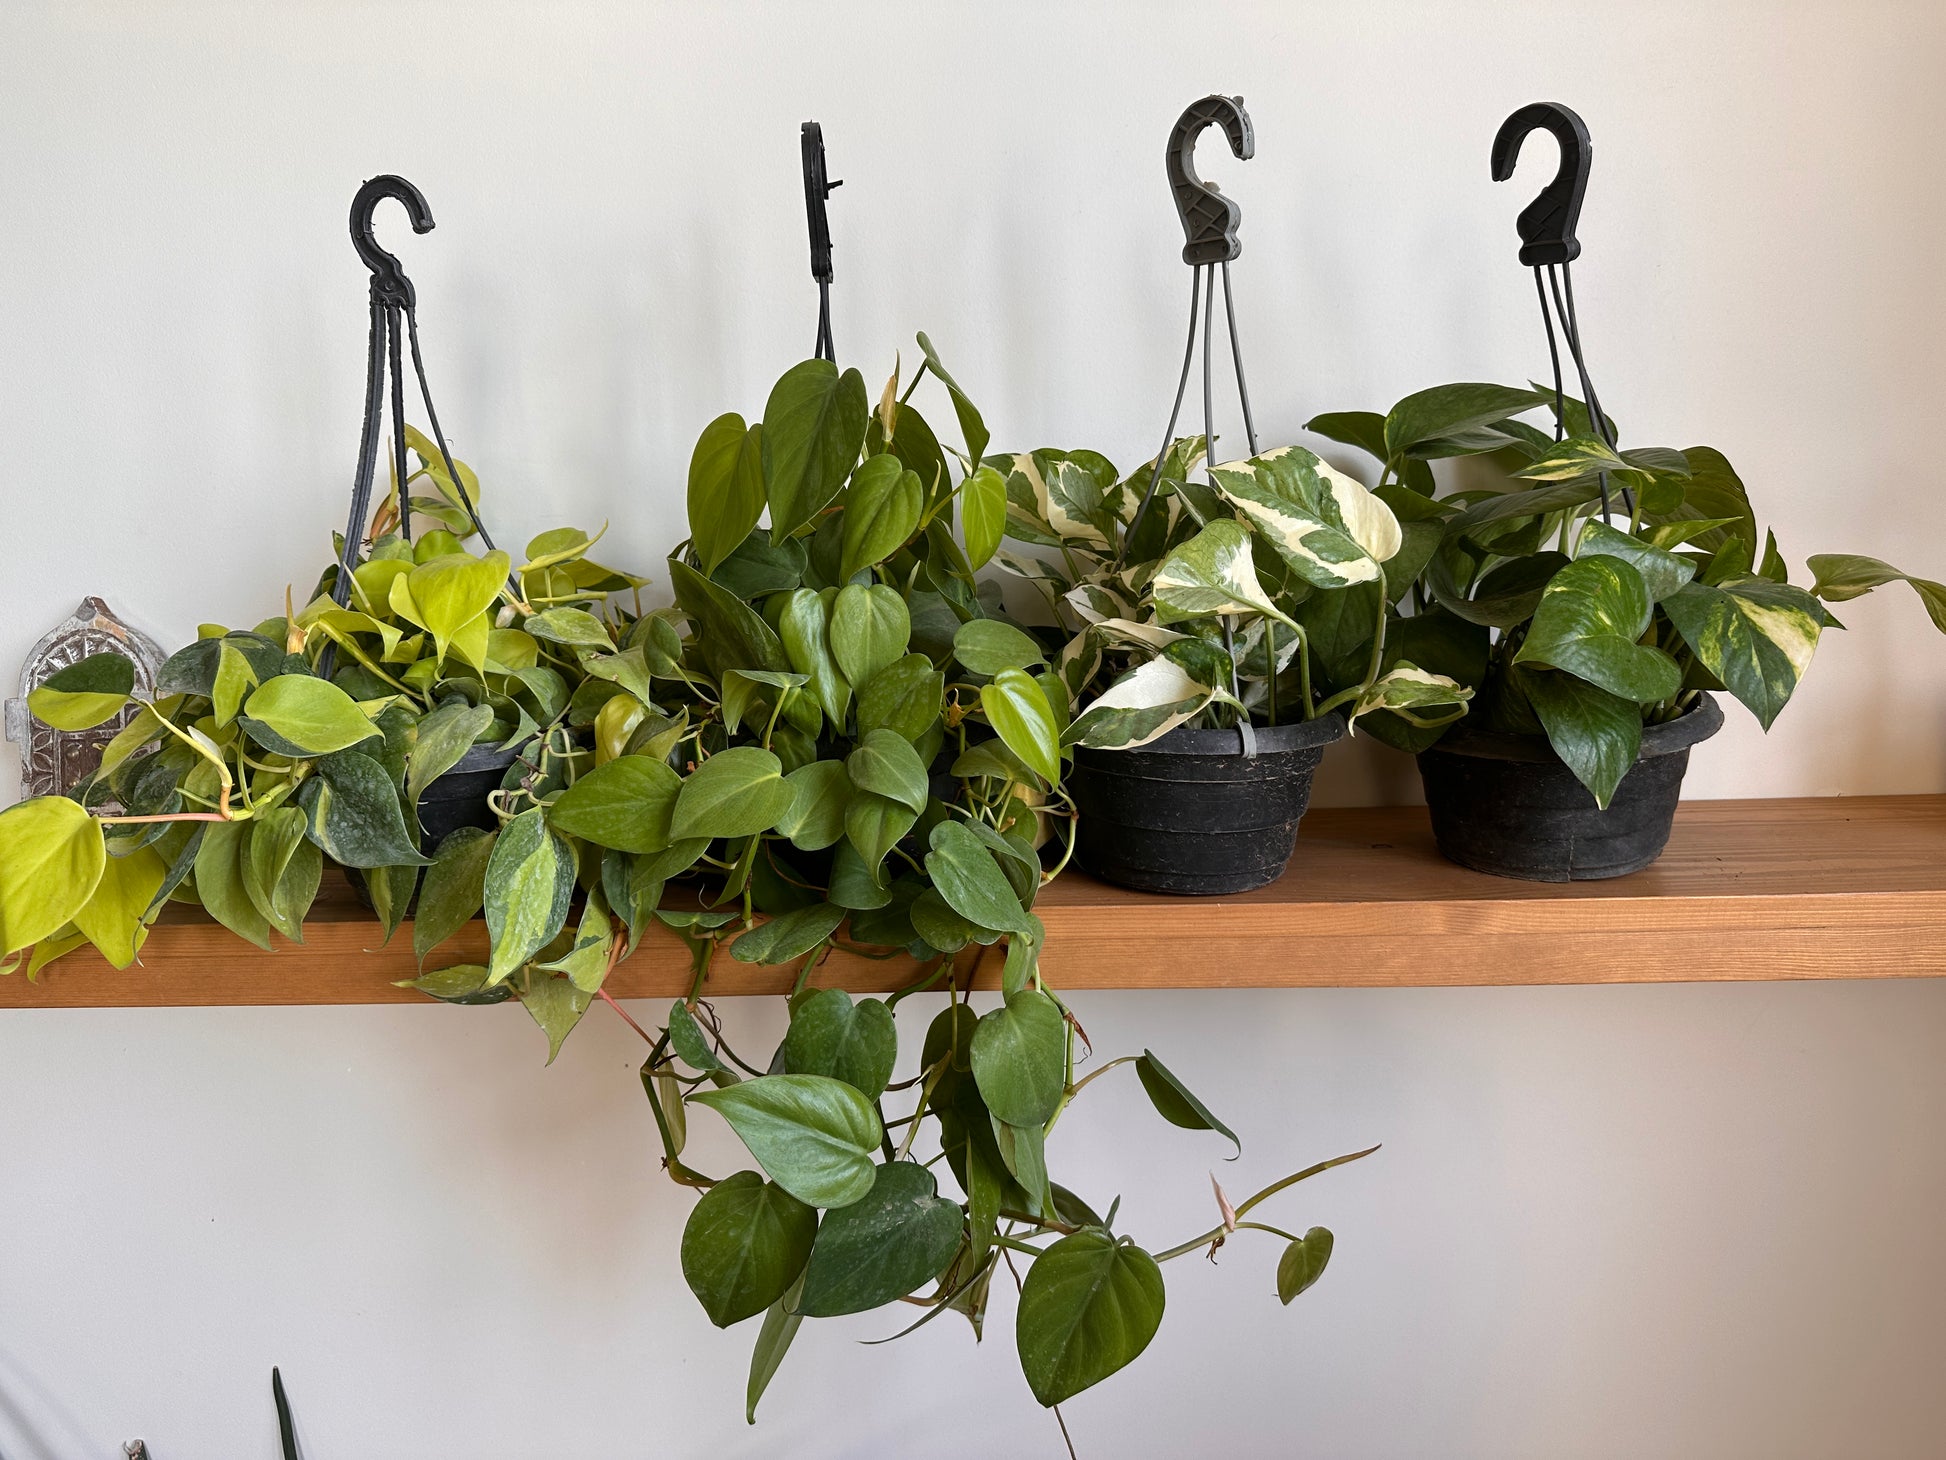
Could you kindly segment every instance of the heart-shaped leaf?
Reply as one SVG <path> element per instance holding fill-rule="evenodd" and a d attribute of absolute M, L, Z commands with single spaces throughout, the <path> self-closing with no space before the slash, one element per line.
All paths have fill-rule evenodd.
<path fill-rule="evenodd" d="M 1527 636 L 1514 661 L 1562 669 L 1616 695 L 1644 704 L 1673 697 L 1681 688 L 1681 671 L 1671 658 L 1657 648 L 1636 642 L 1650 626 L 1651 604 L 1645 582 L 1633 566 L 1615 557 L 1591 556 L 1572 561 L 1559 570 L 1543 592 Z"/>
<path fill-rule="evenodd" d="M 911 741 L 918 741 L 940 718 L 945 679 L 925 655 L 914 653 L 889 664 L 865 684 L 857 699 L 857 726 L 861 736 L 882 728 Z"/>
<path fill-rule="evenodd" d="M 28 695 L 28 707 L 35 717 L 59 731 L 82 731 L 102 724 L 123 709 L 134 687 L 135 667 L 132 661 L 120 653 L 110 651 L 92 654 L 48 677 Z"/>
<path fill-rule="evenodd" d="M 575 885 L 575 861 L 567 844 L 546 827 L 544 812 L 537 808 L 514 817 L 500 832 L 487 864 L 484 882 L 484 908 L 492 949 L 489 964 L 489 983 L 499 984 L 553 940 L 564 927 Z"/>
<path fill-rule="evenodd" d="M 906 604 L 896 590 L 882 584 L 866 585 L 850 584 L 839 589 L 830 612 L 829 645 L 838 665 L 854 689 L 864 686 L 906 654 L 912 626 Z"/>
<path fill-rule="evenodd" d="M 823 989 L 813 992 L 796 1007 L 782 1049 L 786 1073 L 823 1075 L 843 1081 L 874 1100 L 884 1093 L 893 1071 L 897 1049 L 895 1021 L 886 1003 L 870 998 L 855 1003 L 842 989 Z"/>
<path fill-rule="evenodd" d="M 873 793 L 897 802 L 916 813 L 924 810 L 929 795 L 927 771 L 912 743 L 893 729 L 876 728 L 865 732 L 857 747 L 845 760 L 844 767 L 851 784 L 860 790 Z"/>
<path fill-rule="evenodd" d="M 870 406 L 862 376 L 854 369 L 842 373 L 830 361 L 809 359 L 791 368 L 774 386 L 766 404 L 762 425 L 761 456 L 773 536 L 782 540 L 810 522 L 837 493 L 856 462 L 865 433 Z"/>
<path fill-rule="evenodd" d="M 742 934 L 730 945 L 731 956 L 738 961 L 765 966 L 781 966 L 809 953 L 824 943 L 844 920 L 846 910 L 827 902 L 820 902 L 777 915 Z M 833 1073 L 827 1070 L 806 1070 L 810 1073 Z"/>
<path fill-rule="evenodd" d="M 245 715 L 267 728 L 288 747 L 284 752 L 305 756 L 322 756 L 346 749 L 378 735 L 380 731 L 344 690 L 322 679 L 301 673 L 274 676 L 251 693 L 245 705 Z"/>
<path fill-rule="evenodd" d="M 0 812 L 0 959 L 58 932 L 87 905 L 103 875 L 107 852 L 100 823 L 72 799 L 49 796 L 27 800 Z"/>
<path fill-rule="evenodd" d="M 1292 622 L 1278 610 L 1262 586 L 1251 556 L 1249 533 L 1233 519 L 1218 518 L 1169 555 L 1155 570 L 1150 585 L 1159 620 L 1164 624 L 1211 615 L 1261 614 L 1287 624 Z"/>
<path fill-rule="evenodd" d="M 971 1048 L 972 1069 L 980 1093 L 993 1116 L 1011 1125 L 1040 1125 L 1054 1115 L 1066 1083 L 1066 1023 L 1055 999 L 1037 989 L 1024 989 L 1007 998 L 1003 1006 L 983 1014 L 975 1031 Z"/>
<path fill-rule="evenodd" d="M 909 1161 L 892 1161 L 877 1167 L 870 1192 L 856 1202 L 828 1213 L 816 1232 L 798 1310 L 808 1317 L 830 1317 L 867 1311 L 907 1295 L 940 1275 L 958 1249 L 963 1221 L 960 1205 L 938 1196 L 936 1180 L 928 1169 Z"/>
<path fill-rule="evenodd" d="M 833 726 L 844 726 L 852 697 L 852 685 L 841 671 L 830 649 L 830 610 L 839 595 L 835 589 L 818 592 L 800 588 L 791 593 L 778 617 L 777 630 L 792 669 L 806 677 L 825 717 Z"/>
<path fill-rule="evenodd" d="M 168 867 L 159 853 L 145 845 L 124 856 L 108 856 L 103 863 L 102 873 L 89 900 L 73 916 L 74 927 L 116 968 L 127 968 L 135 959 L 146 934 L 145 916 L 164 880 Z M 303 816 L 297 812 L 298 837 L 302 835 Z"/>
<path fill-rule="evenodd" d="M 1045 662 L 1045 655 L 1039 644 L 1022 630 L 1000 619 L 972 619 L 959 627 L 954 638 L 954 657 L 972 673 L 991 678 L 1008 669 L 1025 671 Z"/>
<path fill-rule="evenodd" d="M 1768 728 L 1787 702 L 1810 663 L 1828 614 L 1806 590 L 1743 574 L 1717 584 L 1689 583 L 1663 602 L 1663 610 L 1703 665 Z"/>
<path fill-rule="evenodd" d="M 486 870 L 494 847 L 495 834 L 475 827 L 462 827 L 448 834 L 439 844 L 424 878 L 414 918 L 413 941 L 415 956 L 420 966 L 438 945 L 462 929 L 484 906 Z"/>
<path fill-rule="evenodd" d="M 317 761 L 318 773 L 305 782 L 297 798 L 310 817 L 309 836 L 329 856 L 344 866 L 365 869 L 393 866 L 417 867 L 426 865 L 405 825 L 398 788 L 377 760 L 355 751 L 342 751 Z"/>
<path fill-rule="evenodd" d="M 1005 534 L 1007 498 L 1005 478 L 993 467 L 982 465 L 967 477 L 960 487 L 961 510 L 966 552 L 970 565 L 976 569 L 983 566 L 993 558 Z"/>
<path fill-rule="evenodd" d="M 741 415 L 726 412 L 705 427 L 693 451 L 688 474 L 688 516 L 693 544 L 702 561 L 704 574 L 711 574 L 749 535 L 761 516 L 764 500 L 761 470 L 760 436 L 749 442 L 757 470 L 747 479 L 738 469 L 750 433 Z"/>
<path fill-rule="evenodd" d="M 1051 786 L 1060 783 L 1061 731 L 1041 684 L 1021 670 L 1003 669 L 981 691 L 981 709 L 1004 744 Z"/>
<path fill-rule="evenodd" d="M 1033 1262 L 1024 1283 L 1016 1320 L 1017 1349 L 1023 1370 L 1036 1399 L 1045 1406 L 1057 1405 L 1115 1373 L 1143 1353 L 1159 1327 L 1166 1302 L 1160 1267 L 1149 1254 L 1097 1228 L 1089 1228 L 1054 1242 Z"/>
<path fill-rule="evenodd" d="M 1623 777 L 1634 767 L 1639 753 L 1642 723 L 1640 706 L 1633 700 L 1616 696 L 1569 673 L 1541 670 L 1522 674 L 1520 682 L 1556 753 L 1593 796 L 1599 808 L 1606 809 Z"/>
<path fill-rule="evenodd" d="M 670 843 L 672 814 L 685 784 L 677 772 L 663 762 L 638 755 L 623 755 L 589 771 L 565 790 L 547 810 L 547 823 L 562 835 L 578 837 L 601 847 L 640 854 L 663 851 Z"/>
<path fill-rule="evenodd" d="M 799 1200 L 816 1207 L 843 1207 L 862 1198 L 873 1186 L 874 1165 L 871 1158 L 883 1130 L 871 1102 L 853 1086 L 829 1077 L 799 1074 L 760 1076 L 726 1088 L 693 1095 L 690 1101 L 711 1107 L 722 1114 L 771 1178 Z"/>
<path fill-rule="evenodd" d="M 686 1223 L 680 1248 L 683 1276 L 713 1324 L 723 1328 L 764 1311 L 784 1295 L 804 1270 L 819 1228 L 816 1211 L 755 1171 L 744 1170 L 720 1181 L 701 1198 Z"/>
<path fill-rule="evenodd" d="M 450 645 L 466 628 L 482 618 L 506 587 L 512 564 L 509 554 L 496 550 L 478 558 L 463 552 L 438 557 L 412 568 L 404 578 L 395 580 L 394 593 L 402 583 L 413 611 L 408 617 L 433 634 L 439 657 L 444 658 Z"/>
<path fill-rule="evenodd" d="M 1303 1237 L 1291 1241 L 1280 1258 L 1277 1270 L 1278 1294 L 1282 1303 L 1288 1305 L 1295 1297 L 1315 1284 L 1324 1271 L 1332 1252 L 1334 1236 L 1327 1228 L 1314 1225 Z"/>
<path fill-rule="evenodd" d="M 869 457 L 853 475 L 844 506 L 840 577 L 845 580 L 891 555 L 912 536 L 918 526 L 923 507 L 924 490 L 918 474 L 906 469 L 897 456 L 887 453 Z"/>
<path fill-rule="evenodd" d="M 838 842 L 845 835 L 845 812 L 853 789 L 843 761 L 818 760 L 789 773 L 784 779 L 794 795 L 790 808 L 777 822 L 775 829 L 801 851 L 822 850 Z"/>
<path fill-rule="evenodd" d="M 677 839 L 751 836 L 771 830 L 790 809 L 796 795 L 783 779 L 781 763 L 773 753 L 754 746 L 737 746 L 712 756 L 685 780 L 677 798 L 671 824 L 671 835 Z"/>
<path fill-rule="evenodd" d="M 979 927 L 1030 935 L 1034 924 L 992 852 L 964 823 L 948 819 L 931 828 L 926 867 L 938 894 L 955 911 Z"/>
<path fill-rule="evenodd" d="M 1158 1113 L 1171 1124 L 1187 1129 L 1216 1131 L 1231 1140 L 1238 1156 L 1241 1150 L 1240 1140 L 1231 1129 L 1218 1119 L 1146 1048 L 1136 1062 L 1138 1077 Z"/>

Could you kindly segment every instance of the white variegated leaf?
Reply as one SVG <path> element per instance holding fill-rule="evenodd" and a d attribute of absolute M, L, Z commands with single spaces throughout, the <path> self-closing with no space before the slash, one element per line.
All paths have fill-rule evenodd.
<path fill-rule="evenodd" d="M 994 561 L 1007 571 L 1026 579 L 1043 581 L 1055 586 L 1057 591 L 1066 592 L 1070 581 L 1057 563 L 1044 559 L 1014 552 L 1004 547 L 996 551 Z"/>
<path fill-rule="evenodd" d="M 1663 610 L 1705 667 L 1754 713 L 1766 730 L 1781 711 L 1813 658 L 1825 617 L 1823 607 L 1805 590 L 1746 575 L 1713 586 L 1691 582 L 1663 601 Z"/>
<path fill-rule="evenodd" d="M 1071 702 L 1078 697 L 1100 668 L 1102 661 L 1102 646 L 1094 626 L 1090 625 L 1074 636 L 1061 650 L 1055 661 L 1055 672 L 1066 688 Z"/>
<path fill-rule="evenodd" d="M 1381 578 L 1381 564 L 1399 552 L 1404 534 L 1390 508 L 1355 480 L 1331 468 L 1302 447 L 1281 447 L 1248 459 L 1214 467 L 1210 477 L 1224 496 L 1307 583 L 1336 589 Z"/>
<path fill-rule="evenodd" d="M 1102 640 L 1109 644 L 1135 644 L 1159 650 L 1188 636 L 1157 624 L 1139 622 L 1124 618 L 1110 618 L 1099 621 L 1095 627 Z"/>
<path fill-rule="evenodd" d="M 1089 705 L 1070 725 L 1065 741 L 1100 749 L 1130 749 L 1149 743 L 1194 718 L 1210 701 L 1214 687 L 1202 684 L 1171 659 L 1157 658 L 1136 667 Z"/>
<path fill-rule="evenodd" d="M 1432 673 L 1403 660 L 1359 694 L 1351 712 L 1353 723 L 1359 716 L 1378 710 L 1389 710 L 1399 713 L 1411 723 L 1424 727 L 1445 723 L 1457 718 L 1459 710 L 1474 692 L 1447 676 Z M 1415 712 L 1434 708 L 1451 708 L 1455 713 L 1429 718 Z"/>
<path fill-rule="evenodd" d="M 1291 622 L 1268 597 L 1259 580 L 1251 557 L 1249 536 L 1241 525 L 1228 519 L 1214 521 L 1171 554 L 1156 569 L 1150 589 L 1158 610 L 1157 617 L 1165 623 L 1215 614 L 1262 614 L 1287 623 Z"/>
<path fill-rule="evenodd" d="M 1097 581 L 1087 581 L 1079 584 L 1065 595 L 1066 600 L 1084 622 L 1097 623 L 1109 618 L 1125 618 L 1135 610 L 1135 599 L 1120 592 L 1108 583 Z"/>

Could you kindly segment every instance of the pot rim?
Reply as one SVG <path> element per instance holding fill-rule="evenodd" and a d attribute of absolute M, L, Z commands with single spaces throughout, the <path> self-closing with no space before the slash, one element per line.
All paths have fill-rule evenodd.
<path fill-rule="evenodd" d="M 442 775 L 476 773 L 509 767 L 529 742 L 523 741 L 513 746 L 507 747 L 476 744 L 469 747 L 459 760 Z"/>
<path fill-rule="evenodd" d="M 1531 763 L 1561 763 L 1545 737 L 1465 728 L 1463 723 L 1420 755 L 1443 753 L 1467 757 Z M 1637 761 L 1685 751 L 1715 735 L 1723 727 L 1724 714 L 1712 692 L 1699 692 L 1698 704 L 1676 720 L 1644 726 Z"/>
<path fill-rule="evenodd" d="M 1242 738 L 1235 728 L 1210 729 L 1181 726 L 1147 744 L 1126 750 L 1076 746 L 1077 752 L 1105 758 L 1147 754 L 1243 758 Z M 1272 726 L 1253 725 L 1258 754 L 1295 752 L 1320 747 L 1342 739 L 1348 731 L 1343 711 L 1334 710 L 1310 720 Z"/>

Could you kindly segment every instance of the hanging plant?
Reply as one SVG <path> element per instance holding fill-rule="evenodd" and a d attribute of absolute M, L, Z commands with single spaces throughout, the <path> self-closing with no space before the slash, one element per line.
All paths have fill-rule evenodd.
<path fill-rule="evenodd" d="M 1236 1230 L 1269 1231 L 1286 1245 L 1278 1285 L 1287 1302 L 1323 1271 L 1332 1237 L 1320 1228 L 1298 1236 L 1244 1218 L 1277 1191 L 1353 1156 L 1295 1174 L 1234 1206 L 1211 1231 L 1155 1253 L 1052 1177 L 1048 1139 L 1072 1099 L 1108 1070 L 1130 1064 L 1161 1116 L 1180 1127 L 1230 1132 L 1148 1051 L 1079 1072 L 1089 1050 L 1079 1021 L 1041 975 L 1038 893 L 1068 857 L 1073 811 L 1061 784 L 1070 692 L 1033 634 L 1008 621 L 975 571 L 999 546 L 1007 483 L 982 457 L 989 437 L 980 415 L 920 336 L 926 362 L 902 392 L 896 371 L 873 407 L 860 374 L 817 359 L 792 367 L 773 388 L 760 423 L 725 414 L 705 429 L 691 461 L 689 541 L 669 562 L 676 607 L 643 620 L 668 651 L 628 753 L 572 775 L 542 813 L 532 855 L 580 869 L 588 907 L 615 918 L 614 957 L 661 921 L 691 948 L 694 980 L 650 1042 L 642 1077 L 672 1180 L 703 1191 L 681 1241 L 683 1275 L 714 1324 L 759 1320 L 747 1394 L 750 1415 L 803 1321 L 916 1302 L 923 1310 L 905 1333 L 950 1309 L 981 1329 L 995 1273 L 1008 1268 L 1021 1284 L 1015 1343 L 1032 1393 L 1051 1406 L 1109 1376 L 1143 1352 L 1163 1316 L 1162 1262 L 1219 1244 Z M 797 969 L 783 1042 L 753 1058 L 733 1048 L 707 997 L 712 967 L 720 957 Z M 819 984 L 818 965 L 833 946 L 914 961 L 910 982 L 882 1000 Z M 755 1165 L 707 1175 L 687 1163 L 687 1133 L 699 1107 L 725 1118 Z M 902 1003 L 932 989 L 947 997 L 918 1040 L 917 1072 L 896 1083 Z M 944 385 L 965 445 L 949 453 L 909 399 L 927 373 Z M 1000 990 L 982 1011 L 965 989 L 974 967 L 999 965 Z"/>

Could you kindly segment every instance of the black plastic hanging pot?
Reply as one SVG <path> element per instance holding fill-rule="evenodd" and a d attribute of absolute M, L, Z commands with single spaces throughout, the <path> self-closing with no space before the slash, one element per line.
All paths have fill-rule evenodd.
<path fill-rule="evenodd" d="M 427 786 L 418 803 L 422 852 L 429 857 L 447 835 L 465 826 L 494 831 L 500 824 L 489 803 L 489 795 L 500 787 L 506 772 L 517 758 L 522 747 L 507 748 L 475 744 L 452 767 Z"/>
<path fill-rule="evenodd" d="M 1292 854 L 1300 820 L 1308 806 L 1314 774 L 1326 745 L 1346 734 L 1344 717 L 1334 713 L 1309 721 L 1255 729 L 1256 755 L 1245 756 L 1238 730 L 1179 728 L 1140 749 L 1115 751 L 1077 747 L 1068 788 L 1079 810 L 1076 855 L 1081 867 L 1102 880 L 1143 891 L 1188 895 L 1230 894 L 1264 886 L 1280 876 Z"/>
<path fill-rule="evenodd" d="M 1449 860 L 1485 873 L 1524 880 L 1555 882 L 1612 878 L 1640 870 L 1659 858 L 1669 838 L 1691 747 L 1717 733 L 1724 716 L 1712 696 L 1703 693 L 1695 707 L 1677 720 L 1644 727 L 1638 760 L 1621 781 L 1605 812 L 1542 737 L 1496 733 L 1460 726 L 1417 757 L 1437 846 Z"/>

